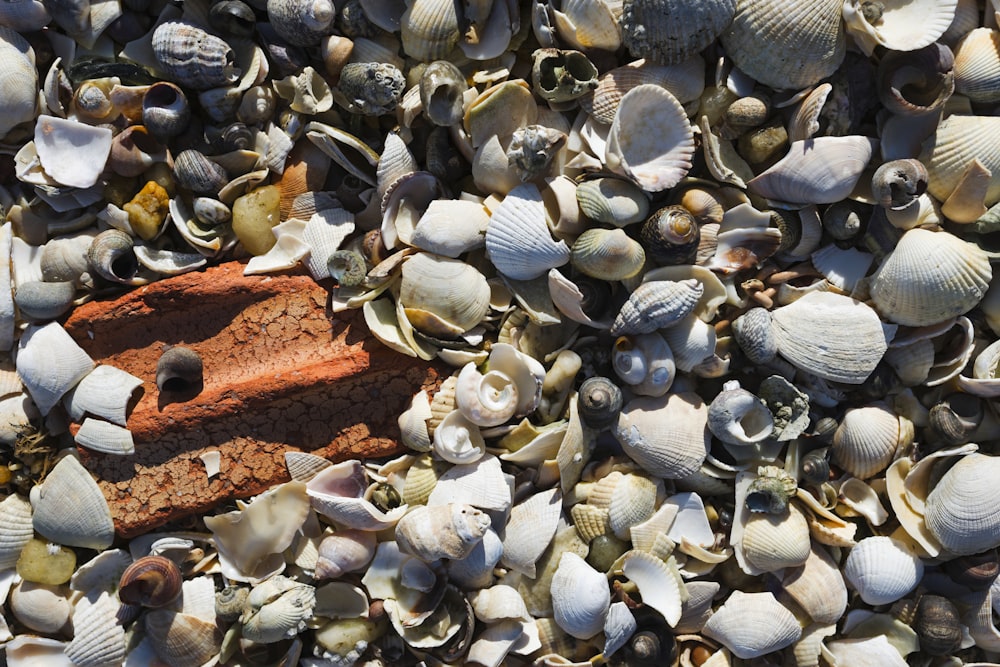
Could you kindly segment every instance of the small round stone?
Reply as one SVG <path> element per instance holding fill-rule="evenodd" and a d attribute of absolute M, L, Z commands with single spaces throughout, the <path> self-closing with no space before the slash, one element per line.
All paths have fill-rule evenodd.
<path fill-rule="evenodd" d="M 60 585 L 68 582 L 76 568 L 76 555 L 74 551 L 64 546 L 51 543 L 33 537 L 22 550 L 16 565 L 16 572 L 26 581 L 50 585 Z"/>
<path fill-rule="evenodd" d="M 275 186 L 269 185 L 257 189 L 236 199 L 232 208 L 233 230 L 246 250 L 254 256 L 265 254 L 277 241 L 271 229 L 280 221 L 280 190 Z"/>

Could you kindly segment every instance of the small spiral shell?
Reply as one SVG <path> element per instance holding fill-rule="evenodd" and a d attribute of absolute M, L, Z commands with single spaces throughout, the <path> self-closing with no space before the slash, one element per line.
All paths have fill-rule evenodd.
<path fill-rule="evenodd" d="M 154 608 L 165 606 L 177 598 L 181 591 L 182 575 L 177 565 L 171 559 L 161 556 L 146 556 L 134 561 L 122 574 L 118 591 L 119 597 L 124 603 Z"/>
<path fill-rule="evenodd" d="M 581 419 L 589 426 L 596 429 L 603 429 L 617 422 L 619 413 L 623 402 L 622 393 L 619 387 L 607 377 L 595 376 L 584 381 L 580 387 L 578 395 L 578 408 Z"/>
<path fill-rule="evenodd" d="M 249 594 L 249 590 L 247 587 L 235 586 L 228 586 L 216 593 L 215 604 L 215 609 L 218 619 L 224 622 L 231 622 L 236 620 L 243 612 L 246 605 L 246 600 Z"/>
<path fill-rule="evenodd" d="M 328 269 L 331 276 L 342 286 L 353 287 L 361 284 L 367 273 L 367 268 L 364 257 L 359 253 L 352 250 L 339 250 L 332 253 L 328 260 Z"/>
<path fill-rule="evenodd" d="M 827 455 L 827 448 L 822 449 L 811 451 L 802 458 L 800 465 L 800 475 L 802 480 L 808 483 L 817 485 L 829 480 L 830 467 Z"/>
<path fill-rule="evenodd" d="M 660 264 L 667 265 L 692 264 L 700 241 L 700 229 L 693 216 L 682 206 L 674 205 L 659 209 L 648 218 L 641 228 L 640 239 L 648 255 Z"/>
<path fill-rule="evenodd" d="M 108 229 L 95 236 L 88 250 L 87 255 L 88 264 L 93 271 L 104 279 L 118 283 L 129 284 L 136 275 L 139 269 L 139 264 L 134 252 L 132 237 L 118 229 Z"/>
<path fill-rule="evenodd" d="M 203 381 L 203 363 L 199 355 L 194 350 L 181 346 L 173 346 L 164 352 L 160 357 L 157 364 L 156 381 L 158 387 L 161 392 L 185 392 L 200 388 Z"/>

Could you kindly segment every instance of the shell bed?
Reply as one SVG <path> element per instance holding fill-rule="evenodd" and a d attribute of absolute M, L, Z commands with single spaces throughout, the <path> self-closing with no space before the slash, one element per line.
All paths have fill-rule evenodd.
<path fill-rule="evenodd" d="M 1000 2 L 974 0 L 11 0 L 0 3 L 0 325 L 0 643 L 8 667 L 652 666 L 953 667 L 1000 662 L 1000 409 L 1000 292 L 991 270 L 1000 248 Z M 78 456 L 80 448 L 125 458 L 136 452 L 128 421 L 139 377 L 93 360 L 61 325 L 75 305 L 236 258 L 250 275 L 300 269 L 330 287 L 333 313 L 361 308 L 370 334 L 399 354 L 454 367 L 439 389 L 416 393 L 397 421 L 406 454 L 390 460 L 331 461 L 302 451 L 285 454 L 290 480 L 245 501 L 127 540 L 116 534 L 107 500 Z M 207 371 L 194 350 L 177 347 L 156 366 L 158 391 L 197 396 Z M 208 477 L 219 473 L 219 451 L 200 454 Z"/>

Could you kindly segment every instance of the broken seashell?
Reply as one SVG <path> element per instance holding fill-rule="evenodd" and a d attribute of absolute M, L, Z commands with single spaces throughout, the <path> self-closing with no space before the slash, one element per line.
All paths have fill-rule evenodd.
<path fill-rule="evenodd" d="M 413 555 L 428 563 L 440 558 L 459 559 L 465 558 L 482 539 L 484 534 L 491 524 L 490 517 L 472 506 L 459 503 L 451 503 L 444 505 L 429 507 L 417 507 L 400 519 L 395 528 L 396 541 L 402 551 Z"/>
<path fill-rule="evenodd" d="M 846 198 L 853 190 L 872 156 L 876 144 L 874 140 L 864 136 L 846 136 L 842 137 L 821 137 L 791 143 L 787 154 L 777 163 L 748 182 L 747 186 L 752 192 L 773 201 L 797 204 L 816 204 L 833 203 Z"/>
<path fill-rule="evenodd" d="M 724 442 L 735 445 L 746 445 L 759 442 L 770 436 L 773 428 L 773 420 L 771 414 L 763 400 L 739 386 L 739 382 L 734 380 L 725 383 L 722 391 L 713 400 L 708 409 L 708 428 L 717 437 Z"/>
<path fill-rule="evenodd" d="M 676 392 L 657 397 L 637 397 L 628 402 L 621 411 L 614 433 L 624 451 L 650 474 L 668 479 L 681 479 L 698 470 L 707 455 L 711 436 L 707 429 L 707 408 L 699 396 L 689 392 Z"/>
<path fill-rule="evenodd" d="M 550 234 L 545 218 L 544 204 L 539 190 L 534 184 L 526 183 L 511 190 L 494 211 L 486 231 L 485 242 L 487 253 L 499 272 L 514 280 L 530 280 L 545 274 L 548 270 L 562 265 L 569 261 L 571 251 L 563 240 L 555 241 Z"/>

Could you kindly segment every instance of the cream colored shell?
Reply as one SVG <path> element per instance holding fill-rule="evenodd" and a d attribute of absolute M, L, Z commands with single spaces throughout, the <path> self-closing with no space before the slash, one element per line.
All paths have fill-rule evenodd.
<path fill-rule="evenodd" d="M 860 479 L 867 479 L 880 472 L 888 466 L 897 451 L 912 441 L 912 426 L 908 421 L 892 412 L 887 405 L 879 403 L 848 410 L 834 434 L 831 450 L 834 461 L 845 470 Z"/>
<path fill-rule="evenodd" d="M 657 397 L 637 397 L 628 402 L 621 412 L 614 433 L 625 452 L 651 475 L 668 479 L 683 478 L 699 469 L 707 454 L 711 435 L 707 429 L 707 408 L 700 397 L 690 392 L 676 392 Z"/>
<path fill-rule="evenodd" d="M 475 267 L 460 261 L 428 253 L 415 253 L 402 266 L 399 298 L 408 319 L 415 329 L 441 337 L 453 337 L 479 324 L 489 308 L 490 290 L 485 277 Z"/>
<path fill-rule="evenodd" d="M 959 459 L 941 478 L 927 497 L 924 516 L 927 527 L 944 548 L 953 553 L 963 555 L 978 553 L 1000 545 L 1000 486 L 996 483 L 1000 472 L 1000 461 L 997 457 L 974 453 Z"/>
<path fill-rule="evenodd" d="M 773 594 L 768 592 L 747 594 L 739 590 L 734 590 L 724 604 L 718 608 L 705 624 L 703 630 L 705 635 L 719 641 L 732 651 L 737 657 L 747 660 L 765 655 L 791 645 L 801 637 L 802 628 L 790 611 L 776 600 Z"/>
<path fill-rule="evenodd" d="M 777 515 L 762 513 L 751 513 L 744 526 L 740 547 L 747 562 L 751 567 L 764 572 L 773 572 L 784 568 L 802 565 L 810 554 L 810 537 L 808 524 L 803 513 L 792 503 L 785 514 Z"/>

